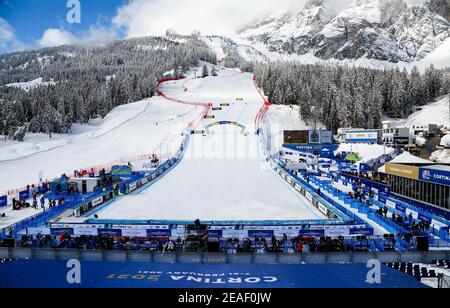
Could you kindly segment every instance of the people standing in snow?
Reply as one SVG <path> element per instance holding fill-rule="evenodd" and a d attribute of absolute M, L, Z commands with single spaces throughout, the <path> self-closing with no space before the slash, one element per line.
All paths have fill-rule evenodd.
<path fill-rule="evenodd" d="M 45 199 L 43 195 L 40 199 L 41 209 L 45 210 Z"/>

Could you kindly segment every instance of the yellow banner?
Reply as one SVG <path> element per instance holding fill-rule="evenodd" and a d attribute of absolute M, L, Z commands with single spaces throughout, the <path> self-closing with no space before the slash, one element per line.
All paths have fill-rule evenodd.
<path fill-rule="evenodd" d="M 419 167 L 405 165 L 399 164 L 390 163 L 386 164 L 386 174 L 402 177 L 403 177 L 415 180 L 419 180 Z"/>

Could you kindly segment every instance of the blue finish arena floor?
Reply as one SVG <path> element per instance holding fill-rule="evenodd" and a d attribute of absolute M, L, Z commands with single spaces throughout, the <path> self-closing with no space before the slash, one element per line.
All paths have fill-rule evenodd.
<path fill-rule="evenodd" d="M 245 265 L 238 264 L 216 265 L 171 264 L 135 263 L 85 262 L 81 262 L 81 284 L 69 284 L 66 278 L 69 270 L 66 266 L 67 261 L 50 261 L 20 260 L 0 264 L 0 287 L 5 288 L 148 288 L 425 288 L 425 286 L 411 277 L 383 266 L 381 284 L 370 284 L 366 283 L 367 270 L 365 265 Z"/>

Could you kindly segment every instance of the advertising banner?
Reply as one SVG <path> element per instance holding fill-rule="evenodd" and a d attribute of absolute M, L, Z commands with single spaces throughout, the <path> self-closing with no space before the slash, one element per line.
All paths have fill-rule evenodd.
<path fill-rule="evenodd" d="M 274 230 L 248 230 L 248 236 L 251 238 L 272 238 L 272 237 L 274 234 Z"/>
<path fill-rule="evenodd" d="M 450 186 L 450 171 L 443 170 L 439 170 L 424 168 L 420 168 L 420 173 L 419 171 L 420 179 L 421 180 L 426 181 L 442 185 L 449 186 Z"/>
<path fill-rule="evenodd" d="M 395 208 L 396 208 L 396 210 L 402 213 L 406 213 L 406 207 L 403 206 L 399 204 L 397 204 Z"/>
<path fill-rule="evenodd" d="M 386 174 L 402 177 L 404 177 L 415 180 L 419 180 L 419 167 L 404 165 L 391 163 L 387 163 L 385 168 Z"/>
<path fill-rule="evenodd" d="M 49 228 L 27 228 L 27 235 L 51 235 L 51 229 Z"/>
<path fill-rule="evenodd" d="M 171 234 L 171 230 L 146 230 L 147 232 L 147 237 L 157 237 L 155 238 L 162 237 L 171 237 L 172 233 Z"/>
<path fill-rule="evenodd" d="M 249 237 L 249 234 L 247 230 L 223 230 L 222 233 L 223 238 L 245 238 Z"/>
<path fill-rule="evenodd" d="M 7 196 L 1 196 L 0 199 L 0 207 L 4 207 L 7 206 L 8 201 Z"/>
<path fill-rule="evenodd" d="M 122 236 L 129 237 L 147 237 L 147 230 L 143 229 L 122 229 Z"/>
<path fill-rule="evenodd" d="M 59 236 L 61 234 L 66 234 L 73 235 L 73 228 L 51 228 L 51 235 L 55 236 Z"/>
<path fill-rule="evenodd" d="M 92 201 L 92 206 L 95 207 L 103 203 L 103 197 L 99 197 L 95 199 Z"/>
<path fill-rule="evenodd" d="M 209 230 L 209 232 L 208 237 L 214 239 L 218 239 L 222 238 L 222 230 Z"/>
<path fill-rule="evenodd" d="M 378 133 L 376 132 L 357 132 L 353 133 L 347 133 L 346 136 L 346 142 L 349 143 L 378 143 Z"/>
<path fill-rule="evenodd" d="M 321 237 L 325 236 L 325 230 L 299 230 L 299 235 L 303 236 L 316 237 Z"/>
<path fill-rule="evenodd" d="M 359 229 L 351 229 L 350 231 L 350 235 L 363 235 L 368 236 L 373 235 L 373 229 L 369 228 L 361 228 Z"/>
<path fill-rule="evenodd" d="M 98 229 L 98 236 L 103 236 L 101 235 L 109 236 L 113 236 L 118 237 L 122 236 L 122 230 L 118 229 Z"/>
<path fill-rule="evenodd" d="M 430 224 L 432 223 L 432 220 L 424 215 L 419 213 L 418 218 L 425 223 Z"/>
<path fill-rule="evenodd" d="M 24 201 L 30 198 L 30 194 L 29 190 L 24 190 L 26 191 L 19 192 L 19 199 Z"/>

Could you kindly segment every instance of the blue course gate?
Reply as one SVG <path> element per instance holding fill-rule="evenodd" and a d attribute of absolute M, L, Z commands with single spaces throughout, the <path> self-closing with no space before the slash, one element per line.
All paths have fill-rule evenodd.
<path fill-rule="evenodd" d="M 205 127 L 205 130 L 207 134 L 211 134 L 211 128 L 216 126 L 227 125 L 232 125 L 237 127 L 241 129 L 241 134 L 245 134 L 246 126 L 237 122 L 231 121 L 222 121 L 218 122 L 215 122 L 210 124 Z"/>

